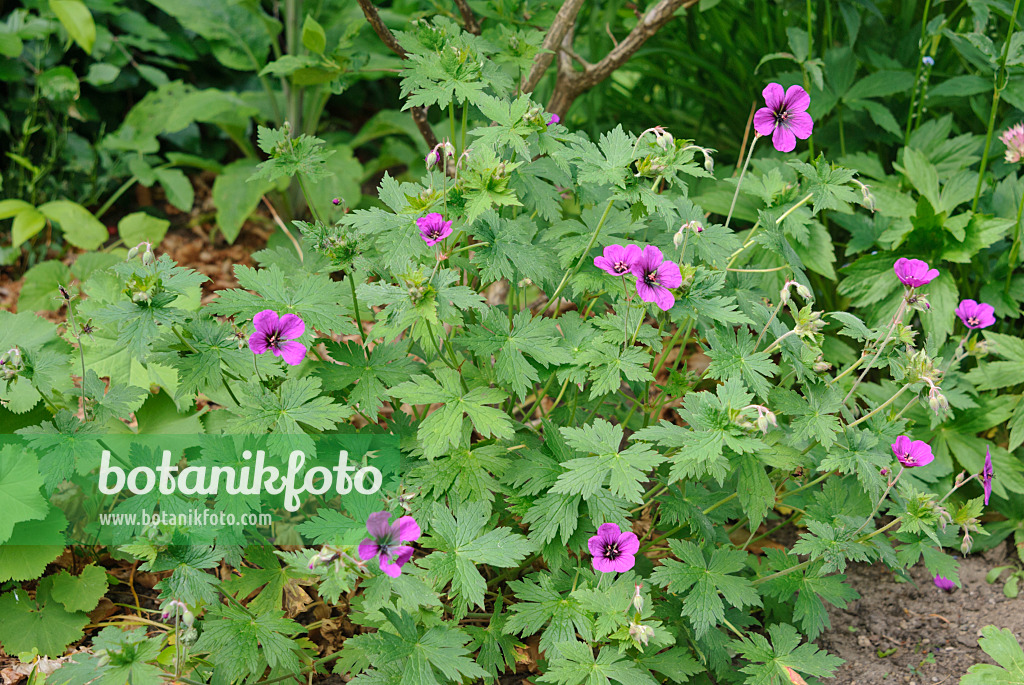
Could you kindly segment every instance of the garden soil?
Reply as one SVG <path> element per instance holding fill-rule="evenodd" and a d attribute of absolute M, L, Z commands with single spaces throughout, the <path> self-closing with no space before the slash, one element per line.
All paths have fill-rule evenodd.
<path fill-rule="evenodd" d="M 830 685 L 928 685 L 934 683 L 956 685 L 969 667 L 977 663 L 995 663 L 977 646 L 981 630 L 986 624 L 1009 629 L 1024 643 L 1024 595 L 1011 600 L 1004 595 L 1002 583 L 988 584 L 984 577 L 995 566 L 1019 564 L 1016 553 L 1005 543 L 984 554 L 961 559 L 960 572 L 962 587 L 949 593 L 939 590 L 924 567 L 919 565 L 910 570 L 911 582 L 899 582 L 885 567 L 859 564 L 847 568 L 848 581 L 861 596 L 843 609 L 830 607 L 831 629 L 818 639 L 819 646 L 846 660 L 834 680 L 821 681 Z"/>

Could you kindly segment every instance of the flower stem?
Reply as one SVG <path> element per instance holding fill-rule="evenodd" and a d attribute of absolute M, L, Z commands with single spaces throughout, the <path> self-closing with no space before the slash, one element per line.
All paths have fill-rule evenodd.
<path fill-rule="evenodd" d="M 1005 286 L 1005 292 L 1008 293 L 1011 286 L 1012 278 L 1015 266 L 1020 254 L 1021 244 L 1021 221 L 1024 214 L 1024 191 L 1022 191 L 1014 228 L 1014 237 L 1008 260 L 1007 270 L 1007 276 Z"/>
<path fill-rule="evenodd" d="M 905 385 L 891 397 L 883 403 L 867 414 L 852 422 L 846 427 L 850 428 L 859 425 L 890 405 L 904 393 L 910 386 L 910 384 Z"/>
<path fill-rule="evenodd" d="M 365 333 L 362 325 L 358 302 L 354 277 L 354 270 L 350 270 L 347 274 L 347 281 L 349 279 L 353 302 L 353 310 L 362 346 L 365 359 L 367 355 Z"/>
<path fill-rule="evenodd" d="M 995 71 L 992 103 L 983 153 L 980 164 L 977 184 L 972 204 L 971 211 L 975 213 L 979 201 L 992 140 L 996 116 L 1001 95 L 1001 91 L 1005 88 L 1008 80 L 1005 70 L 1011 39 L 1016 26 L 1016 17 L 1022 0 L 1015 0 L 1006 37 L 1001 54 L 998 67 Z M 1003 82 L 999 83 L 1002 77 Z"/>
<path fill-rule="evenodd" d="M 901 322 L 907 305 L 906 296 L 900 304 L 888 330 L 884 338 L 878 346 L 875 354 L 854 383 L 846 396 L 844 397 L 843 404 L 847 402 L 879 357 L 890 339 L 898 323 Z"/>
<path fill-rule="evenodd" d="M 728 229 L 738 197 L 743 179 L 757 141 L 761 136 L 755 130 L 755 134 L 752 140 L 746 156 L 743 163 L 742 168 L 737 181 L 737 185 L 730 206 L 726 221 L 724 225 Z"/>
<path fill-rule="evenodd" d="M 871 513 L 854 533 L 854 535 L 859 533 L 871 522 L 892 489 L 898 481 L 906 469 L 901 465 L 899 470 L 894 478 L 890 481 L 889 481 L 886 489 L 875 506 Z"/>
<path fill-rule="evenodd" d="M 614 201 L 614 197 L 609 199 L 604 211 L 593 233 L 589 242 L 579 260 L 575 266 L 565 274 L 551 298 L 539 314 L 543 315 L 553 303 L 557 302 L 558 297 L 564 289 L 568 281 L 582 266 L 582 265 L 596 241 L 601 229 L 606 221 L 612 207 Z M 556 306 L 556 317 L 558 311 Z"/>
<path fill-rule="evenodd" d="M 910 101 L 905 132 L 904 143 L 908 142 L 914 117 L 915 102 L 917 97 L 918 88 L 923 64 L 922 59 L 924 51 L 924 44 L 926 33 L 927 21 L 930 9 L 931 0 L 926 0 L 924 7 L 921 26 L 921 37 L 919 43 L 918 57 L 914 80 L 914 87 Z"/>

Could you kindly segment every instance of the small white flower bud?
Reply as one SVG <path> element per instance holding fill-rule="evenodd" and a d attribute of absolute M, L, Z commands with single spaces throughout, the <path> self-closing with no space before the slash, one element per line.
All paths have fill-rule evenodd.
<path fill-rule="evenodd" d="M 673 235 L 673 244 L 676 249 L 679 249 L 684 241 L 685 237 L 684 232 L 682 228 Z"/>

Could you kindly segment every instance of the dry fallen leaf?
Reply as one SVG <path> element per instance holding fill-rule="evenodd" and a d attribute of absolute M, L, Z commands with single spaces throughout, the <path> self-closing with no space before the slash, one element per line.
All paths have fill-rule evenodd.
<path fill-rule="evenodd" d="M 794 685 L 807 685 L 807 682 L 796 672 L 792 668 L 788 667 L 785 667 L 791 683 Z"/>

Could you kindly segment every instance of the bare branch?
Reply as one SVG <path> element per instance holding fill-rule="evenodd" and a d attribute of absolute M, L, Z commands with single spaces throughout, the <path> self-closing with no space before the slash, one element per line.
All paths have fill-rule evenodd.
<path fill-rule="evenodd" d="M 525 93 L 533 91 L 552 62 L 555 50 L 561 45 L 565 36 L 574 25 L 578 14 L 584 0 L 566 0 L 556 15 L 542 44 L 542 51 L 535 56 L 533 64 L 527 76 L 523 79 L 521 91 Z"/>
<path fill-rule="evenodd" d="M 465 30 L 475 35 L 481 35 L 481 30 L 480 25 L 468 4 L 467 0 L 454 0 L 463 18 Z"/>
<path fill-rule="evenodd" d="M 380 17 L 377 8 L 373 5 L 372 0 L 357 0 L 369 23 L 385 45 L 402 59 L 406 59 L 408 55 L 407 51 L 402 47 Z M 413 107 L 410 112 L 417 127 L 427 144 L 428 148 L 433 148 L 439 143 L 429 123 L 426 107 Z"/>
<path fill-rule="evenodd" d="M 572 57 L 568 56 L 563 60 L 560 54 L 556 86 L 546 110 L 563 117 L 570 106 L 580 94 L 601 82 L 622 65 L 652 36 L 673 17 L 675 11 L 681 8 L 688 8 L 696 4 L 700 0 L 661 0 L 648 11 L 625 39 L 617 43 L 605 57 L 595 64 L 587 66 L 581 71 L 576 71 L 572 64 Z M 568 48 L 571 54 L 571 42 Z M 567 5 L 574 0 L 567 0 Z M 536 60 L 533 67 L 537 67 Z"/>

